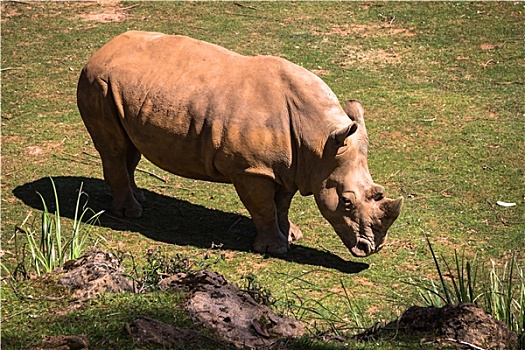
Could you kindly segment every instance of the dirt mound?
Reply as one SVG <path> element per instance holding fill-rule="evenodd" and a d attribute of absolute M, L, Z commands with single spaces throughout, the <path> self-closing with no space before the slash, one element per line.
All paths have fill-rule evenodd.
<path fill-rule="evenodd" d="M 172 289 L 183 290 L 189 295 L 184 309 L 199 327 L 212 331 L 214 339 L 221 343 L 226 343 L 238 348 L 262 348 L 269 347 L 286 338 L 301 336 L 304 332 L 304 325 L 299 321 L 278 316 L 268 306 L 257 303 L 249 293 L 241 290 L 235 284 L 229 283 L 222 275 L 205 270 L 192 273 L 182 273 L 163 279 L 159 285 L 162 290 Z M 114 254 L 99 250 L 93 250 L 83 254 L 80 258 L 66 263 L 62 269 L 58 270 L 58 284 L 69 288 L 72 292 L 72 300 L 80 302 L 93 298 L 102 293 L 134 292 L 133 284 L 125 276 L 119 260 Z M 137 343 L 146 345 L 155 344 L 168 348 L 185 346 L 184 344 L 199 344 L 205 337 L 196 331 L 179 329 L 148 317 L 140 316 L 131 323 L 123 326 Z M 51 344 L 47 349 L 72 349 L 75 347 L 55 347 Z M 61 335 L 57 342 L 67 338 Z"/>
<path fill-rule="evenodd" d="M 203 270 L 195 273 L 185 274 L 180 274 L 164 279 L 159 286 L 164 290 L 172 288 L 189 290 L 190 296 L 185 307 L 189 314 L 200 324 L 206 328 L 213 330 L 215 335 L 220 341 L 228 343 L 238 348 L 258 348 L 270 347 L 282 338 L 297 337 L 304 334 L 304 325 L 296 320 L 278 316 L 267 306 L 258 304 L 249 293 L 240 290 L 237 286 L 226 281 L 223 276 L 213 272 Z"/>
<path fill-rule="evenodd" d="M 458 306 L 446 306 L 442 308 L 413 306 L 407 309 L 398 320 L 391 322 L 384 327 L 358 335 L 357 339 L 366 340 L 372 338 L 384 332 L 393 331 L 403 334 L 424 336 L 425 338 L 441 344 L 455 345 L 460 348 L 483 349 L 517 349 L 517 335 L 513 332 L 503 323 L 473 304 L 466 303 Z"/>
<path fill-rule="evenodd" d="M 85 301 L 105 292 L 116 293 L 127 291 L 133 292 L 133 286 L 131 282 L 122 275 L 123 270 L 120 266 L 120 262 L 114 254 L 99 250 L 94 250 L 84 253 L 80 258 L 70 261 L 63 266 L 62 270 L 57 272 L 60 274 L 57 284 L 68 287 L 72 292 L 71 299 L 75 301 Z"/>

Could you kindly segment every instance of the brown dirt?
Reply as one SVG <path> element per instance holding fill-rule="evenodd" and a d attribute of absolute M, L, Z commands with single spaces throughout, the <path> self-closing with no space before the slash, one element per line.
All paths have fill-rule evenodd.
<path fill-rule="evenodd" d="M 129 16 L 126 12 L 127 8 L 123 8 L 120 4 L 120 1 L 108 0 L 102 1 L 97 1 L 98 5 L 96 9 L 94 9 L 87 13 L 80 14 L 77 16 L 81 19 L 88 21 L 92 21 L 102 23 L 117 22 L 121 22 L 125 20 Z"/>
<path fill-rule="evenodd" d="M 480 49 L 484 51 L 490 51 L 498 48 L 504 45 L 502 44 L 497 44 L 487 43 L 483 43 L 480 45 Z"/>
<path fill-rule="evenodd" d="M 401 62 L 401 53 L 393 49 L 386 50 L 382 49 L 374 49 L 364 50 L 360 47 L 350 46 L 346 46 L 343 50 L 342 58 L 336 62 L 342 67 L 347 67 L 357 63 L 385 64 L 390 64 L 397 63 Z"/>
<path fill-rule="evenodd" d="M 410 28 L 397 27 L 397 26 L 390 24 L 351 24 L 337 25 L 331 28 L 329 32 L 322 32 L 316 29 L 313 30 L 312 34 L 315 35 L 329 36 L 333 35 L 340 36 L 359 36 L 365 38 L 370 37 L 393 36 L 398 36 L 411 37 L 415 36 L 414 27 Z"/>
<path fill-rule="evenodd" d="M 351 36 L 356 36 L 364 38 L 371 37 L 382 37 L 386 36 L 405 37 L 412 37 L 416 35 L 413 28 L 408 28 L 398 27 L 392 24 L 379 23 L 375 24 L 353 24 L 337 25 L 331 28 L 328 32 L 322 32 L 314 28 L 312 34 L 318 36 L 323 36 L 325 40 L 330 40 L 329 36 L 338 36 L 342 37 Z M 399 48 L 386 50 L 382 49 L 374 49 L 364 50 L 361 46 L 348 45 L 342 49 L 341 58 L 333 62 L 338 64 L 342 67 L 347 67 L 354 64 L 363 62 L 370 63 L 389 64 L 401 62 L 402 54 Z M 320 72 L 321 75 L 325 72 Z"/>
<path fill-rule="evenodd" d="M 184 308 L 196 325 L 211 332 L 213 339 L 223 344 L 228 344 L 237 348 L 269 348 L 291 337 L 298 337 L 304 334 L 304 325 L 298 320 L 278 316 L 268 306 L 257 303 L 249 292 L 241 290 L 237 285 L 228 282 L 222 275 L 206 270 L 191 273 L 182 273 L 168 277 L 161 281 L 159 287 L 163 290 L 173 289 L 187 291 L 188 298 Z M 366 341 L 393 332 L 424 338 L 433 342 L 450 346 L 490 349 L 517 348 L 517 335 L 508 329 L 506 325 L 472 304 L 462 304 L 458 306 L 446 306 L 442 308 L 413 306 L 406 310 L 398 320 L 391 322 L 383 327 L 375 327 L 357 336 L 358 340 Z M 83 301 L 92 298 L 103 292 L 114 292 L 133 291 L 133 284 L 123 276 L 123 271 L 117 258 L 111 253 L 93 249 L 78 259 L 67 263 L 62 269 L 57 271 L 59 277 L 57 283 L 72 289 L 72 300 Z M 205 336 L 194 330 L 183 330 L 150 318 L 140 316 L 131 323 L 124 325 L 130 335 L 136 342 L 145 346 L 156 344 L 165 347 L 182 346 L 189 343 L 198 344 L 204 340 Z M 88 349 L 88 339 L 84 336 L 59 335 L 52 337 L 47 337 L 32 345 L 29 349 L 50 349 L 57 350 Z M 368 280 L 361 278 L 358 283 L 369 284 Z M 378 310 L 367 310 L 372 313 Z"/>
<path fill-rule="evenodd" d="M 497 320 L 475 305 L 466 303 L 458 306 L 446 306 L 442 308 L 413 306 L 407 309 L 398 320 L 391 322 L 384 327 L 367 331 L 355 337 L 361 340 L 369 340 L 388 332 L 394 331 L 398 334 L 415 335 L 436 343 L 459 348 L 490 349 L 512 349 L 517 348 L 517 335 L 513 332 L 502 322 Z"/>
<path fill-rule="evenodd" d="M 72 291 L 71 299 L 74 301 L 84 301 L 95 297 L 102 293 L 116 293 L 134 290 L 132 283 L 122 275 L 123 271 L 118 260 L 114 254 L 107 252 L 97 250 L 93 250 L 84 254 L 78 259 L 69 262 L 65 264 L 61 271 L 57 271 L 60 275 L 57 284 L 67 287 Z"/>
<path fill-rule="evenodd" d="M 299 321 L 292 319 L 278 316 L 269 307 L 257 303 L 249 293 L 241 290 L 234 284 L 229 283 L 219 274 L 208 271 L 200 271 L 195 273 L 176 275 L 163 280 L 160 285 L 161 289 L 184 289 L 190 291 L 190 297 L 185 307 L 196 323 L 212 330 L 219 341 L 227 343 L 237 348 L 253 348 L 270 347 L 284 338 L 298 337 L 304 334 L 304 325 Z"/>
<path fill-rule="evenodd" d="M 319 76 L 323 76 L 331 74 L 330 73 L 330 71 L 325 69 L 310 69 L 311 72 Z"/>

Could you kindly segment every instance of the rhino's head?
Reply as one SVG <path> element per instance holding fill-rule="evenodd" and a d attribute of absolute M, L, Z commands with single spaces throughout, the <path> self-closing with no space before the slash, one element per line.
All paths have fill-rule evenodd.
<path fill-rule="evenodd" d="M 379 251 L 386 242 L 387 231 L 400 213 L 404 198 L 390 199 L 385 197 L 383 187 L 374 183 L 368 169 L 367 158 L 368 138 L 363 118 L 364 110 L 360 102 L 356 101 L 347 101 L 345 111 L 351 121 L 350 125 L 333 133 L 325 146 L 323 157 L 323 164 L 333 171 L 321 180 L 319 190 L 314 192 L 316 202 L 322 214 L 331 224 L 336 232 L 355 257 L 365 257 Z"/>

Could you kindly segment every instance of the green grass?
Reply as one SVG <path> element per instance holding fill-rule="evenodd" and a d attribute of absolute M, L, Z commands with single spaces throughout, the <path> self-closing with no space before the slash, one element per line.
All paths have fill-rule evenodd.
<path fill-rule="evenodd" d="M 76 259 L 88 248 L 88 244 L 95 245 L 98 239 L 91 241 L 90 228 L 97 223 L 104 210 L 96 213 L 87 206 L 87 201 L 81 199 L 88 195 L 82 191 L 82 183 L 78 191 L 71 231 L 63 229 L 63 220 L 61 219 L 59 199 L 53 179 L 50 178 L 54 199 L 55 211 L 51 213 L 43 196 L 39 193 L 43 209 L 40 221 L 32 224 L 28 223 L 33 213 L 28 214 L 20 226 L 15 229 L 14 253 L 16 265 L 13 269 L 9 269 L 5 264 L 0 264 L 6 275 L 14 280 L 27 279 L 34 275 L 40 277 L 44 274 L 51 272 L 68 261 Z M 17 232 L 26 235 L 21 240 L 17 240 Z M 25 256 L 29 254 L 28 261 Z"/>
<path fill-rule="evenodd" d="M 129 28 L 183 34 L 215 43 L 244 54 L 268 54 L 280 56 L 317 72 L 342 100 L 351 98 L 363 101 L 370 140 L 369 166 L 374 180 L 386 187 L 389 196 L 405 195 L 404 211 L 391 230 L 388 244 L 379 254 L 360 261 L 353 259 L 318 211 L 312 198 L 295 197 L 290 217 L 306 234 L 286 258 L 267 258 L 250 251 L 255 229 L 231 186 L 187 180 L 165 173 L 144 160 L 138 166 L 156 176 L 141 171 L 136 175 L 140 187 L 147 188 L 143 219 L 118 221 L 104 215 L 91 234 L 106 237 L 108 249 L 134 253 L 140 266 L 146 266 L 146 248 L 159 247 L 203 262 L 213 260 L 212 268 L 236 283 L 252 273 L 259 284 L 270 291 L 280 312 L 296 314 L 314 330 L 330 329 L 330 321 L 348 332 L 357 327 L 353 311 L 364 327 L 397 316 L 406 305 L 418 302 L 417 290 L 400 282 L 412 278 L 437 277 L 425 237 L 429 235 L 437 256 L 451 257 L 455 250 L 502 265 L 514 253 L 522 267 L 525 242 L 525 153 L 525 47 L 525 5 L 519 2 L 429 3 L 352 2 L 244 3 L 186 3 L 126 2 L 121 4 L 24 2 L 3 2 L 2 7 L 2 158 L 1 199 L 2 263 L 11 268 L 15 265 L 14 244 L 15 229 L 30 212 L 44 211 L 37 191 L 47 200 L 54 198 L 48 177 L 54 178 L 64 225 L 72 225 L 77 191 L 82 182 L 91 207 L 97 212 L 110 207 L 110 189 L 103 184 L 101 167 L 95 150 L 78 114 L 75 101 L 76 84 L 81 67 L 100 46 Z M 95 350 L 129 343 L 121 323 L 131 321 L 135 309 L 149 316 L 183 325 L 187 322 L 176 312 L 177 296 L 160 294 L 108 296 L 62 316 L 58 311 L 68 302 L 18 298 L 5 283 L 2 287 L 2 339 L 7 348 L 20 349 L 48 334 L 87 332 Z M 402 345 L 419 349 L 419 340 L 393 340 L 372 344 L 352 344 L 354 348 L 395 349 Z M 85 18 L 93 13 L 124 14 L 124 20 L 102 23 Z M 325 349 L 344 347 L 307 339 L 303 341 Z M 39 283 L 28 281 L 18 288 L 34 288 L 26 294 L 38 294 Z M 505 208 L 495 205 L 498 200 L 518 203 L 515 207 Z"/>

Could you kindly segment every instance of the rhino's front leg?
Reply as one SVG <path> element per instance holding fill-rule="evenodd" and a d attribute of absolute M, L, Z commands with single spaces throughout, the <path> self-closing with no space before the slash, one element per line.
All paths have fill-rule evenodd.
<path fill-rule="evenodd" d="M 291 192 L 288 192 L 281 188 L 276 193 L 275 197 L 275 201 L 277 208 L 278 221 L 280 229 L 286 236 L 289 242 L 295 242 L 303 237 L 301 230 L 294 224 L 289 220 L 288 214 L 292 199 L 295 193 Z"/>
<path fill-rule="evenodd" d="M 261 253 L 268 253 L 274 255 L 281 255 L 288 252 L 288 241 L 287 236 L 281 231 L 278 221 L 277 207 L 274 199 L 276 191 L 276 184 L 269 179 L 253 175 L 240 175 L 234 180 L 234 185 L 241 200 L 249 212 L 256 227 L 257 233 L 254 244 L 254 250 Z"/>

